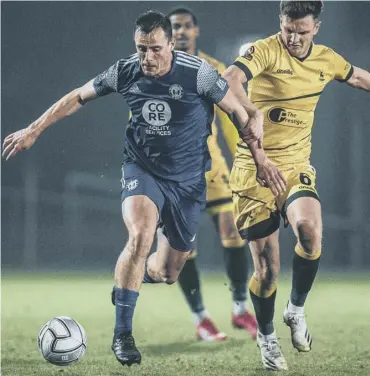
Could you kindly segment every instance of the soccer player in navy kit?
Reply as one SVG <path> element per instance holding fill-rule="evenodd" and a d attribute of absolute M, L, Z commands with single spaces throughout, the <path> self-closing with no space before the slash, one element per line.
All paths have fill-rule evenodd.
<path fill-rule="evenodd" d="M 189 253 L 192 249 L 201 210 L 204 206 L 206 189 L 205 172 L 211 167 L 207 143 L 213 116 L 213 105 L 217 104 L 226 112 L 237 119 L 242 139 L 249 144 L 256 160 L 264 159 L 264 167 L 259 170 L 259 177 L 276 193 L 282 192 L 286 185 L 279 171 L 265 156 L 262 148 L 258 148 L 258 140 L 262 135 L 262 124 L 249 122 L 248 114 L 231 93 L 226 82 L 213 67 L 203 60 L 185 53 L 173 51 L 174 43 L 171 24 L 168 18 L 159 12 L 152 11 L 142 14 L 135 22 L 135 41 L 137 53 L 119 61 L 89 82 L 64 96 L 28 127 L 5 137 L 3 156 L 8 159 L 21 150 L 30 148 L 43 131 L 57 121 L 73 113 L 93 99 L 115 92 L 123 96 L 129 105 L 132 116 L 126 129 L 124 158 L 122 170 L 122 215 L 129 234 L 129 239 L 116 264 L 113 299 L 116 307 L 116 319 L 112 349 L 121 365 L 141 362 L 141 353 L 137 350 L 132 333 L 132 318 L 142 282 L 171 284 L 175 282 Z M 162 245 L 159 251 L 147 257 L 157 230 L 159 239 Z"/>

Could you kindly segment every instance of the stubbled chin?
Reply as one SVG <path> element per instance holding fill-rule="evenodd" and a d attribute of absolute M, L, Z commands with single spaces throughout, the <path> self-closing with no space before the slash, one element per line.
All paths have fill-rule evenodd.
<path fill-rule="evenodd" d="M 143 71 L 145 75 L 151 75 L 154 73 L 150 70 L 149 70 L 142 68 Z"/>
<path fill-rule="evenodd" d="M 142 69 L 145 75 L 152 76 L 156 74 L 157 72 L 157 70 L 153 69 L 145 69 L 143 66 Z"/>
<path fill-rule="evenodd" d="M 301 48 L 295 49 L 297 48 L 288 48 L 289 51 L 292 56 L 297 57 L 301 57 L 302 53 L 302 49 Z"/>

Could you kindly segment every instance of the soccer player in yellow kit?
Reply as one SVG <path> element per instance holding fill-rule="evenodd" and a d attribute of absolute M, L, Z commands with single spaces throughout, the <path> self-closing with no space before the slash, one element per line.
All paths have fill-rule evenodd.
<path fill-rule="evenodd" d="M 222 130 L 227 144 L 233 157 L 239 137 L 236 130 L 229 126 L 230 121 L 227 114 L 215 107 L 215 120 L 212 125 L 212 134 L 208 139 L 208 145 L 212 161 L 212 169 L 206 174 L 207 186 L 207 212 L 211 215 L 221 240 L 224 252 L 224 258 L 227 274 L 230 280 L 233 300 L 232 324 L 235 328 L 246 329 L 255 340 L 257 332 L 257 323 L 255 317 L 247 310 L 247 287 L 248 271 L 246 243 L 239 235 L 234 223 L 232 193 L 229 187 L 229 178 L 230 172 L 217 140 L 218 132 L 216 121 Z M 202 340 L 217 341 L 226 339 L 226 335 L 219 331 L 204 306 L 200 286 L 199 274 L 195 261 L 196 251 L 193 251 L 183 268 L 178 281 L 194 317 L 197 337 Z M 212 65 L 222 74 L 225 70 L 225 65 L 196 48 L 196 39 L 199 33 L 196 16 L 189 8 L 178 8 L 173 10 L 168 14 L 173 28 L 173 36 L 176 41 L 175 48 L 204 59 Z"/>
<path fill-rule="evenodd" d="M 243 84 L 249 82 L 248 89 L 249 99 L 264 112 L 264 149 L 268 158 L 278 166 L 287 180 L 287 187 L 284 193 L 275 198 L 269 190 L 259 185 L 256 180 L 256 170 L 247 146 L 239 140 L 229 184 L 233 192 L 235 218 L 237 227 L 242 237 L 248 240 L 253 259 L 255 271 L 248 284 L 258 323 L 258 342 L 264 367 L 271 370 L 286 370 L 287 365 L 277 339 L 273 323 L 277 276 L 279 271 L 279 252 L 278 233 L 280 217 L 292 226 L 297 242 L 293 258 L 293 274 L 290 298 L 283 314 L 284 321 L 291 331 L 292 344 L 298 351 L 307 352 L 311 349 L 312 338 L 306 324 L 304 313 L 304 303 L 317 273 L 321 252 L 322 226 L 321 207 L 315 184 L 315 169 L 310 165 L 311 135 L 315 109 L 322 91 L 331 80 L 345 82 L 351 86 L 370 91 L 370 73 L 354 66 L 327 46 L 313 44 L 313 39 L 320 29 L 319 17 L 323 6 L 322 1 L 282 1 L 280 5 L 280 22 L 281 32 L 268 38 L 257 41 L 223 73 L 232 90 L 242 103 L 246 96 Z"/>

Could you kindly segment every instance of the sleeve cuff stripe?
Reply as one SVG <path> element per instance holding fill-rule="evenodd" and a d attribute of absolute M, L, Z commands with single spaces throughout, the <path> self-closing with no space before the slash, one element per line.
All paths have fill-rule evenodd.
<path fill-rule="evenodd" d="M 353 67 L 352 65 L 347 75 L 344 79 L 337 79 L 338 82 L 344 82 L 348 81 L 351 77 L 353 73 L 354 68 Z"/>
<path fill-rule="evenodd" d="M 247 66 L 242 63 L 238 61 L 236 61 L 232 64 L 234 65 L 241 69 L 245 74 L 248 81 L 252 79 L 253 77 L 253 75 Z"/>
<path fill-rule="evenodd" d="M 229 89 L 228 85 L 227 88 L 222 92 L 215 93 L 212 97 L 213 97 L 214 104 L 218 104 L 219 103 L 223 100 L 227 93 Z"/>

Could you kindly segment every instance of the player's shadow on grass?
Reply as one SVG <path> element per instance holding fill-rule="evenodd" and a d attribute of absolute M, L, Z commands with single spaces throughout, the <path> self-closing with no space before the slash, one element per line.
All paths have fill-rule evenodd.
<path fill-rule="evenodd" d="M 141 347 L 143 354 L 156 356 L 167 355 L 177 353 L 185 353 L 189 354 L 194 353 L 213 353 L 217 349 L 227 348 L 228 350 L 234 347 L 239 347 L 245 344 L 247 340 L 241 339 L 228 339 L 227 341 L 217 342 L 218 343 L 203 342 L 192 340 L 182 341 L 163 344 L 152 344 Z"/>

